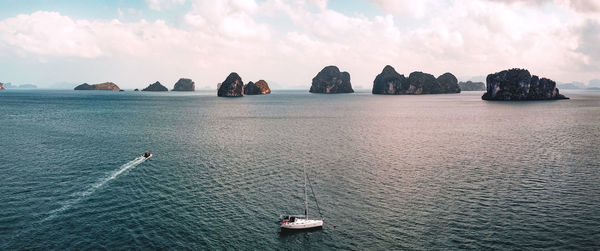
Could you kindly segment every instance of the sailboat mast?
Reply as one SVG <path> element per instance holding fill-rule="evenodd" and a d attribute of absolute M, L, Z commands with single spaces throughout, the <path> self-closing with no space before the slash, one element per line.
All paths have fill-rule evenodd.
<path fill-rule="evenodd" d="M 304 166 L 304 174 L 305 182 L 304 187 L 305 210 L 305 216 L 307 220 L 308 218 L 308 214 L 307 197 L 307 178 L 306 169 Z"/>

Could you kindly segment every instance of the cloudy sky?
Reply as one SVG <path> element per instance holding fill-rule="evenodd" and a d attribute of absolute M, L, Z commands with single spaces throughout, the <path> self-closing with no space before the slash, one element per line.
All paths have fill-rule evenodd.
<path fill-rule="evenodd" d="M 562 82 L 586 82 L 600 78 L 600 0 L 288 0 L 124 0 L 82 1 L 60 0 L 0 0 L 0 82 L 29 83 L 48 88 L 73 88 L 73 83 L 113 81 L 123 88 L 140 88 L 158 80 L 171 89 L 179 77 L 193 78 L 198 88 L 214 88 L 232 71 L 238 72 L 245 82 L 265 79 L 275 88 L 309 88 L 312 77 L 326 65 L 335 65 L 350 73 L 354 88 L 370 88 L 375 77 L 387 63 L 406 75 L 413 71 L 423 71 L 438 75 L 451 71 L 461 80 L 476 79 L 493 72 L 516 67 L 529 69 L 532 73 Z"/>

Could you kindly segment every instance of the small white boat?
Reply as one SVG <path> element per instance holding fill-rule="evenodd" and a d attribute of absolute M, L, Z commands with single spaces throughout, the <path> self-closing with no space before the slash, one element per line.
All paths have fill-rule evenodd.
<path fill-rule="evenodd" d="M 307 187 L 308 180 L 305 169 L 304 171 L 305 181 L 304 188 L 305 215 L 280 215 L 281 227 L 281 231 L 298 230 L 304 230 L 317 229 L 322 228 L 323 224 L 323 218 L 319 219 L 309 219 L 308 215 L 307 192 L 306 185 Z M 317 204 L 318 209 L 318 201 Z M 311 190 L 312 192 L 312 185 Z M 319 213 L 320 215 L 320 208 Z M 314 191 L 313 194 L 314 197 Z M 315 199 L 316 202 L 316 196 Z"/>
<path fill-rule="evenodd" d="M 315 220 L 299 218 L 297 218 L 287 221 L 283 221 L 281 227 L 282 229 L 291 230 L 300 230 L 309 229 L 322 228 L 323 224 L 323 220 Z"/>

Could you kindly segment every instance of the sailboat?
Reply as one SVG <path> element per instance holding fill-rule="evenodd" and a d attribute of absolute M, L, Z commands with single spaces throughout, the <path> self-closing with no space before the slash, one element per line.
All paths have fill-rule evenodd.
<path fill-rule="evenodd" d="M 308 177 L 304 168 L 304 181 L 305 179 L 304 188 L 304 200 L 305 210 L 304 215 L 280 215 L 281 227 L 281 231 L 298 230 L 302 230 L 317 229 L 322 228 L 323 224 L 323 218 L 319 219 L 309 219 L 308 212 L 307 193 L 307 189 Z M 320 215 L 320 210 L 318 206 L 318 202 L 316 202 L 316 198 L 313 190 L 311 185 L 310 187 L 312 192 Z"/>

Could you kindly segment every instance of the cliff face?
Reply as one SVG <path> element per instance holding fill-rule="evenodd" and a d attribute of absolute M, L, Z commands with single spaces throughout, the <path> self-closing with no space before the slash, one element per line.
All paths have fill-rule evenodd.
<path fill-rule="evenodd" d="M 393 67 L 389 65 L 386 65 L 380 74 L 377 75 L 374 81 L 372 92 L 374 94 L 404 94 L 408 88 L 409 84 L 407 80 L 404 75 L 397 73 Z"/>
<path fill-rule="evenodd" d="M 453 93 L 459 93 L 460 91 L 456 77 L 450 73 L 446 73 L 436 78 L 431 74 L 420 72 L 412 72 L 408 78 L 396 72 L 392 66 L 387 65 L 380 74 L 377 75 L 373 83 L 372 94 L 390 94 L 394 95 L 405 94 L 430 94 Z"/>
<path fill-rule="evenodd" d="M 228 75 L 228 76 L 225 81 L 222 82 L 218 89 L 217 94 L 219 97 L 242 97 L 244 94 L 244 86 L 243 82 L 241 78 L 237 73 L 233 72 Z"/>
<path fill-rule="evenodd" d="M 342 72 L 335 66 L 327 66 L 320 71 L 312 80 L 312 84 L 309 92 L 314 93 L 325 93 L 329 94 L 340 93 L 354 93 L 350 81 L 350 74 L 347 72 Z"/>
<path fill-rule="evenodd" d="M 270 88 L 268 84 L 265 80 L 260 80 L 255 83 L 255 84 L 258 88 L 260 90 L 260 94 L 270 94 L 271 92 Z"/>
<path fill-rule="evenodd" d="M 408 76 L 409 86 L 405 93 L 408 94 L 428 94 L 441 93 L 441 87 L 433 75 L 421 72 L 413 72 Z"/>
<path fill-rule="evenodd" d="M 174 91 L 195 91 L 195 83 L 190 79 L 184 78 L 180 78 L 175 84 L 173 90 Z"/>
<path fill-rule="evenodd" d="M 258 88 L 254 82 L 251 81 L 244 85 L 243 92 L 244 95 L 256 95 L 260 94 Z"/>
<path fill-rule="evenodd" d="M 488 75 L 486 79 L 486 88 L 487 92 L 482 96 L 482 99 L 487 100 L 540 100 L 563 99 L 569 99 L 563 95 L 560 94 L 555 82 L 546 78 L 539 78 L 538 76 L 532 75 L 526 69 L 511 69 Z"/>
<path fill-rule="evenodd" d="M 163 91 L 167 91 L 169 90 L 158 81 L 154 83 L 149 85 L 149 86 L 142 90 L 143 91 L 153 91 L 158 92 Z"/>
<path fill-rule="evenodd" d="M 80 85 L 74 88 L 74 90 L 110 90 L 117 91 L 121 90 L 117 85 L 111 82 L 106 82 L 104 83 L 90 85 L 86 83 Z"/>
<path fill-rule="evenodd" d="M 259 80 L 259 81 L 255 83 L 251 81 L 244 86 L 244 95 L 254 95 L 268 94 L 272 93 L 266 81 L 263 80 Z"/>
<path fill-rule="evenodd" d="M 482 82 L 476 82 L 469 81 L 465 82 L 459 82 L 459 86 L 462 92 L 463 91 L 485 91 L 486 89 L 486 85 Z"/>
<path fill-rule="evenodd" d="M 96 84 L 96 90 L 121 90 L 117 85 L 111 82 L 106 82 L 104 83 Z"/>
<path fill-rule="evenodd" d="M 459 87 L 457 78 L 452 74 L 448 72 L 441 75 L 437 78 L 437 80 L 440 85 L 442 89 L 442 93 L 460 93 L 461 91 L 460 87 Z"/>
<path fill-rule="evenodd" d="M 93 85 L 90 85 L 86 83 L 79 85 L 74 88 L 74 90 L 94 90 L 97 88 Z"/>

